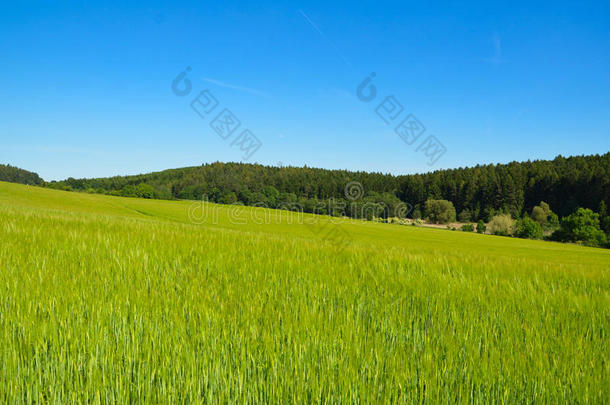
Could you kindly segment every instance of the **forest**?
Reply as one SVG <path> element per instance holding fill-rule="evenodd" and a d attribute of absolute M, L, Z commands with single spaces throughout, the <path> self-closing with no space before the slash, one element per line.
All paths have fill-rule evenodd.
<path fill-rule="evenodd" d="M 474 167 L 443 170 L 420 174 L 398 175 L 301 167 L 276 167 L 253 164 L 218 162 L 139 175 L 84 179 L 69 178 L 62 181 L 45 182 L 37 174 L 8 165 L 0 165 L 0 180 L 28 184 L 40 185 L 55 189 L 141 198 L 202 200 L 218 203 L 278 208 L 311 213 L 388 221 L 393 218 L 426 218 L 429 222 L 442 223 L 456 222 L 471 223 L 479 222 L 479 232 L 487 222 L 491 227 L 487 233 L 520 236 L 537 239 L 545 238 L 563 241 L 583 241 L 598 246 L 606 245 L 610 235 L 610 216 L 607 208 L 610 204 L 610 152 L 602 155 L 578 156 L 503 164 L 478 165 Z M 588 229 L 583 237 L 568 229 Z M 466 225 L 462 230 L 474 229 L 473 225 Z"/>
<path fill-rule="evenodd" d="M 400 175 L 322 169 L 306 167 L 275 167 L 252 164 L 216 162 L 199 166 L 167 170 L 141 175 L 86 179 L 70 178 L 64 181 L 45 183 L 48 187 L 69 190 L 137 197 L 167 199 L 207 199 L 212 202 L 229 204 L 262 205 L 273 208 L 294 206 L 306 211 L 333 215 L 358 216 L 362 211 L 354 208 L 354 204 L 379 203 L 379 216 L 392 216 L 395 209 L 402 204 L 409 204 L 409 215 L 416 218 L 422 215 L 427 199 L 447 200 L 452 202 L 460 219 L 466 221 L 489 221 L 495 215 L 505 212 L 518 219 L 544 200 L 559 217 L 566 216 L 580 208 L 588 208 L 598 212 L 600 205 L 610 205 L 610 152 L 602 155 L 564 157 L 559 156 L 552 160 L 541 160 L 500 164 L 478 165 L 474 167 L 443 170 L 420 174 Z M 357 199 L 346 197 L 346 183 L 357 182 L 362 186 Z"/>
<path fill-rule="evenodd" d="M 16 167 L 10 165 L 0 164 L 0 181 L 25 184 L 28 185 L 41 185 L 43 181 L 38 174 Z"/>

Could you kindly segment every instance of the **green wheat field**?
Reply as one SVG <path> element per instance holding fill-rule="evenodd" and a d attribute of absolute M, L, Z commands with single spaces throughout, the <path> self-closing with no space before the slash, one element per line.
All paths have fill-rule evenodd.
<path fill-rule="evenodd" d="M 610 251 L 564 244 L 353 220 L 335 223 L 329 218 L 252 208 L 205 204 L 209 217 L 192 221 L 193 202 L 148 200 L 66 192 L 0 182 L 0 403 L 431 403 L 607 403 L 610 399 Z"/>

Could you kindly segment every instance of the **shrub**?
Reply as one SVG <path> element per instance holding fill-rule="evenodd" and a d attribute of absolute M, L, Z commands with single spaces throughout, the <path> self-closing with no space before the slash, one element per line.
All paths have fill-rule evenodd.
<path fill-rule="evenodd" d="M 426 217 L 430 222 L 434 223 L 445 224 L 456 220 L 456 212 L 452 202 L 445 200 L 436 200 L 430 199 L 426 201 L 425 206 Z"/>
<path fill-rule="evenodd" d="M 492 234 L 496 235 L 507 236 L 511 236 L 514 232 L 514 228 L 515 222 L 509 214 L 502 214 L 494 216 L 488 225 L 489 230 Z"/>
<path fill-rule="evenodd" d="M 125 185 L 120 191 L 120 195 L 124 197 L 137 197 L 136 191 L 137 193 L 136 187 L 133 185 Z"/>
<path fill-rule="evenodd" d="M 263 187 L 262 192 L 264 196 L 264 200 L 263 200 L 267 207 L 274 208 L 276 207 L 279 201 L 280 193 L 275 187 L 268 185 Z"/>
<path fill-rule="evenodd" d="M 566 217 L 562 218 L 560 229 L 553 233 L 551 239 L 564 242 L 580 242 L 589 246 L 602 246 L 606 244 L 606 234 L 600 229 L 599 218 L 598 214 L 589 209 L 579 208 L 576 212 Z"/>
<path fill-rule="evenodd" d="M 154 196 L 154 189 L 151 185 L 144 183 L 139 183 L 135 191 L 135 194 L 137 197 L 144 198 L 152 199 Z"/>
<path fill-rule="evenodd" d="M 473 232 L 474 230 L 474 225 L 470 223 L 469 223 L 461 226 L 461 230 L 465 232 Z"/>
<path fill-rule="evenodd" d="M 541 225 L 545 223 L 546 223 L 548 214 L 543 210 L 543 208 L 539 206 L 535 206 L 532 211 L 531 216 L 532 219 L 536 222 Z"/>
<path fill-rule="evenodd" d="M 526 216 L 525 218 L 518 220 L 516 224 L 516 230 L 515 234 L 517 237 L 531 239 L 542 239 L 543 234 L 541 225 L 536 221 Z"/>
<path fill-rule="evenodd" d="M 477 224 L 477 225 L 476 229 L 478 233 L 485 233 L 487 227 L 486 226 L 483 220 L 479 220 Z"/>
<path fill-rule="evenodd" d="M 558 228 L 559 228 L 559 221 L 558 217 L 555 213 L 551 212 L 548 217 L 546 223 L 542 224 L 542 228 L 544 232 L 551 233 Z"/>

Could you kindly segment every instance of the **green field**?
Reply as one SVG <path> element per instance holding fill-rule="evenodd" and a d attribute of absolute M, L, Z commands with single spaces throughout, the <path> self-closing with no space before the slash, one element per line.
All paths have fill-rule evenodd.
<path fill-rule="evenodd" d="M 208 220 L 196 225 L 188 215 L 193 202 L 147 200 L 58 191 L 0 182 L 0 403 L 223 403 L 227 402 L 306 403 L 455 403 L 607 403 L 610 399 L 610 251 L 579 246 L 414 227 L 345 220 L 337 226 L 326 217 L 277 215 L 277 211 L 208 204 Z"/>

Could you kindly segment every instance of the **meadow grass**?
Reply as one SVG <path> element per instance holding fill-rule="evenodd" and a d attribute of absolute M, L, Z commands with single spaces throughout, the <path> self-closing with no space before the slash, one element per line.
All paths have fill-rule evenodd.
<path fill-rule="evenodd" d="M 338 225 L 351 237 L 345 246 L 321 235 L 333 225 L 328 218 L 305 215 L 310 225 L 295 223 L 290 214 L 268 224 L 252 220 L 253 209 L 208 204 L 218 217 L 195 225 L 188 217 L 192 202 L 147 200 L 72 193 L 0 182 L 0 403 L 294 403 L 607 403 L 610 397 L 609 348 L 610 310 L 610 251 L 579 246 L 351 220 Z M 229 220 L 238 208 L 245 221 Z"/>

